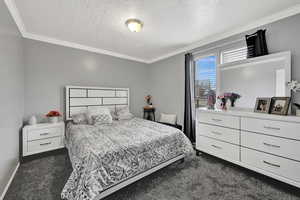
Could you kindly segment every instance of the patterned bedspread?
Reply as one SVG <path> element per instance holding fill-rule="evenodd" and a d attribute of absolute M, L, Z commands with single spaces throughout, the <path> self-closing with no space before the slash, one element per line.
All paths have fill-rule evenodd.
<path fill-rule="evenodd" d="M 73 167 L 73 171 L 62 192 L 62 199 L 73 200 L 93 200 L 98 194 L 107 189 L 122 181 L 132 177 L 151 168 L 182 154 L 189 155 L 192 151 L 192 146 L 189 140 L 180 130 L 157 123 L 137 118 L 130 119 L 132 120 L 115 121 L 110 125 L 101 125 L 97 126 L 68 124 L 66 139 L 66 146 L 68 149 L 71 161 Z"/>

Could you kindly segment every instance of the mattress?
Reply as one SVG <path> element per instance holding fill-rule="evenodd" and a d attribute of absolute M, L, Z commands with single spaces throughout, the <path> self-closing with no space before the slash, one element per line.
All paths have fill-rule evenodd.
<path fill-rule="evenodd" d="M 133 177 L 182 154 L 189 155 L 192 153 L 192 146 L 188 138 L 179 130 L 168 126 L 138 118 L 134 118 L 130 120 L 115 121 L 111 124 L 94 126 L 90 125 L 75 125 L 71 123 L 68 124 L 66 134 L 66 146 L 68 150 L 73 170 L 61 194 L 62 199 L 73 200 L 83 200 L 87 199 L 92 200 L 96 198 L 100 193 L 110 188 L 123 181 Z"/>

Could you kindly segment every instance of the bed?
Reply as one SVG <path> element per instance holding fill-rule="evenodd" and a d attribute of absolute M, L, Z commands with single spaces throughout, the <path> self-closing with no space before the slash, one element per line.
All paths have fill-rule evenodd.
<path fill-rule="evenodd" d="M 178 129 L 150 121 L 134 117 L 136 118 L 125 120 L 115 121 L 111 124 L 96 125 L 88 125 L 82 124 L 78 125 L 74 124 L 70 121 L 67 125 L 66 138 L 65 142 L 68 150 L 73 169 L 73 171 L 64 188 L 61 195 L 62 199 L 71 200 L 99 200 L 116 191 L 170 164 L 182 159 L 192 153 L 192 146 L 188 138 Z M 97 92 L 98 97 L 89 97 L 89 89 L 100 91 L 104 88 L 78 87 L 68 86 L 66 89 L 66 112 L 66 117 L 69 121 L 72 118 L 74 102 L 71 98 L 82 99 L 74 105 L 83 109 L 89 106 L 110 106 L 113 109 L 119 106 L 129 105 L 129 89 L 109 88 L 115 92 L 109 93 L 109 97 L 107 92 Z M 84 101 L 89 98 L 98 98 L 99 105 L 90 105 L 92 100 Z M 104 104 L 103 98 L 112 98 L 108 105 Z M 127 91 L 123 93 L 123 97 L 117 97 L 118 90 Z M 124 98 L 124 101 L 112 100 L 114 98 Z M 76 88 L 76 92 L 71 91 Z M 106 97 L 100 96 L 105 94 Z M 108 91 L 107 87 L 104 91 Z"/>

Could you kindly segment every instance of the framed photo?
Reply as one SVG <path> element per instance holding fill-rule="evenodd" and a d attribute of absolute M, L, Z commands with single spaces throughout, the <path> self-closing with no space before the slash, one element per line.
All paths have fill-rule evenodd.
<path fill-rule="evenodd" d="M 256 99 L 256 102 L 254 112 L 263 113 L 269 113 L 270 109 L 271 101 L 273 99 L 269 98 L 260 98 L 260 97 Z"/>
<path fill-rule="evenodd" d="M 271 114 L 283 115 L 287 115 L 288 113 L 290 103 L 291 99 L 290 97 L 274 97 L 272 98 L 271 107 Z"/>

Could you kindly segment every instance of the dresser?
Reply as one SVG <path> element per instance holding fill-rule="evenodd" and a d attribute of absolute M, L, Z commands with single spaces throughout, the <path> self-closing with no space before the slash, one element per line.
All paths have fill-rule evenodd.
<path fill-rule="evenodd" d="M 231 110 L 227 111 L 215 110 L 211 110 L 200 108 L 196 112 L 196 149 L 236 164 L 249 169 L 263 174 L 300 188 L 300 117 L 292 116 L 283 116 L 264 114 L 243 110 Z"/>
<path fill-rule="evenodd" d="M 35 154 L 53 150 L 64 148 L 64 141 L 65 127 L 64 122 L 60 122 L 55 124 L 47 123 L 43 123 L 35 125 L 28 125 L 23 128 L 22 145 L 22 155 L 23 157 Z"/>

